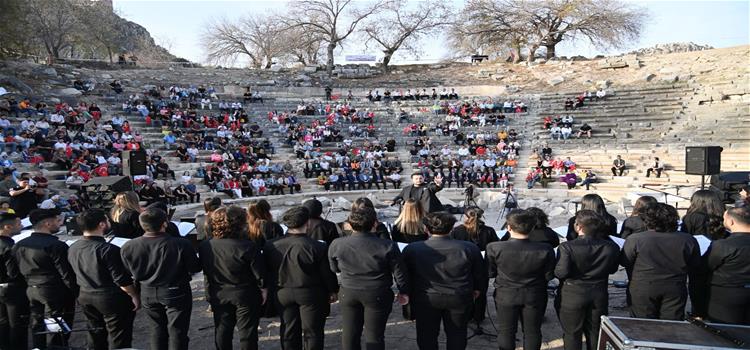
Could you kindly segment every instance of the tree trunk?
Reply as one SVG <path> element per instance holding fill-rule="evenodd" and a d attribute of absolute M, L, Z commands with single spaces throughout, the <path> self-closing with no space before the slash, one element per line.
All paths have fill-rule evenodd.
<path fill-rule="evenodd" d="M 113 52 L 111 48 L 107 47 L 108 54 L 110 63 L 114 63 L 113 58 Z"/>
<path fill-rule="evenodd" d="M 329 77 L 331 77 L 334 66 L 334 51 L 336 47 L 336 43 L 329 43 L 327 46 L 327 65 L 326 70 L 328 74 Z"/>
<path fill-rule="evenodd" d="M 511 49 L 512 59 L 512 63 L 515 63 L 513 64 L 520 62 L 521 58 L 521 50 L 520 45 L 513 45 Z"/>
<path fill-rule="evenodd" d="M 556 57 L 555 49 L 556 45 L 557 44 L 548 44 L 550 45 L 545 45 L 547 51 L 546 52 L 546 59 L 550 59 Z"/>
<path fill-rule="evenodd" d="M 384 50 L 384 55 L 385 53 L 383 60 L 382 65 L 385 73 L 387 74 L 389 70 L 389 64 L 391 59 L 394 52 L 395 51 L 389 50 Z"/>
<path fill-rule="evenodd" d="M 535 55 L 536 51 L 538 48 L 538 46 L 533 46 L 528 48 L 529 52 L 527 58 L 527 62 L 530 63 L 535 61 Z"/>

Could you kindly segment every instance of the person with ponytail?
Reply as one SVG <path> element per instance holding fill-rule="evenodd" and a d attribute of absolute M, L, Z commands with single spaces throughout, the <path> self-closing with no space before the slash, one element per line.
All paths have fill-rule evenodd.
<path fill-rule="evenodd" d="M 480 207 L 471 207 L 466 210 L 466 219 L 464 223 L 453 228 L 450 235 L 453 239 L 467 241 L 476 244 L 481 251 L 485 251 L 488 244 L 499 240 L 494 228 L 486 225 L 482 219 L 484 212 Z M 472 319 L 476 324 L 478 334 L 482 333 L 481 324 L 485 318 L 487 303 L 487 288 L 480 290 L 479 296 L 474 299 L 473 315 Z"/>

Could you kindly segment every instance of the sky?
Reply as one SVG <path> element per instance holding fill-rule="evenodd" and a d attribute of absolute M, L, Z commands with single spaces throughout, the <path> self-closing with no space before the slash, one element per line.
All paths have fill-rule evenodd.
<path fill-rule="evenodd" d="M 621 49 L 604 51 L 582 42 L 563 42 L 558 45 L 557 54 L 561 56 L 580 55 L 590 57 L 601 54 L 610 55 L 665 43 L 680 42 L 692 42 L 719 48 L 750 44 L 750 0 L 732 1 L 630 1 L 633 5 L 644 7 L 650 16 L 640 39 Z M 114 0 L 114 6 L 120 15 L 145 27 L 156 41 L 177 56 L 196 62 L 205 63 L 205 53 L 200 43 L 200 37 L 206 22 L 225 18 L 231 20 L 250 13 L 283 12 L 287 7 L 288 1 L 250 0 L 213 1 L 201 0 Z M 435 62 L 447 56 L 449 49 L 440 35 L 423 41 L 422 54 L 418 57 L 397 56 L 392 63 Z M 363 54 L 380 55 L 376 48 L 366 48 L 353 40 L 336 53 L 337 63 L 343 61 L 345 55 Z M 463 7 L 464 0 L 452 0 L 456 9 Z"/>

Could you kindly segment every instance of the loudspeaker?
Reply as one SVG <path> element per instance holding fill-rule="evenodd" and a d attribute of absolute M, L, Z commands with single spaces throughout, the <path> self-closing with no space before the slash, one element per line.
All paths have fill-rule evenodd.
<path fill-rule="evenodd" d="M 122 151 L 121 156 L 123 171 L 123 175 L 128 176 L 132 176 L 147 175 L 146 164 L 146 152 L 142 151 Z"/>
<path fill-rule="evenodd" d="M 685 173 L 692 175 L 715 175 L 720 173 L 721 163 L 721 153 L 724 149 L 718 146 L 706 146 L 704 147 L 686 147 L 685 160 Z"/>
<path fill-rule="evenodd" d="M 129 176 L 110 176 L 106 177 L 95 177 L 83 184 L 83 191 L 85 198 L 90 208 L 108 209 L 112 207 L 115 196 L 119 193 L 129 191 L 133 191 L 133 184 Z"/>

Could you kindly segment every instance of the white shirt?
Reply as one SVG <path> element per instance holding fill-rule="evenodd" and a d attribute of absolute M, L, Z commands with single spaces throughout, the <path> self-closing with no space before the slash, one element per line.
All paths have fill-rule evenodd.
<path fill-rule="evenodd" d="M 265 181 L 262 179 L 260 179 L 256 178 L 251 181 L 252 188 L 253 187 L 257 189 L 261 187 L 265 186 Z"/>

